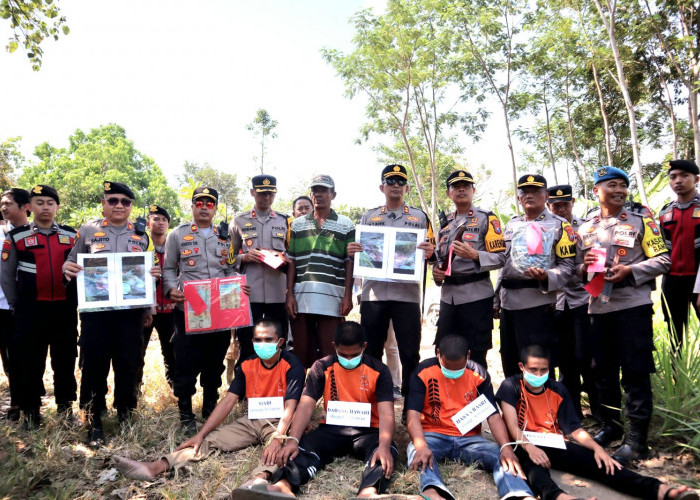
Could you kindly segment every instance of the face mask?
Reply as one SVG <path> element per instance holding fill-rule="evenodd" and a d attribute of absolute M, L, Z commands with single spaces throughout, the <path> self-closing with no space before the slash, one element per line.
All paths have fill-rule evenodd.
<path fill-rule="evenodd" d="M 356 357 L 348 359 L 341 356 L 336 352 L 338 359 L 339 364 L 344 368 L 350 370 L 354 369 L 360 364 L 362 357 L 362 353 Z"/>
<path fill-rule="evenodd" d="M 446 378 L 451 379 L 455 379 L 459 378 L 464 374 L 466 367 L 459 370 L 452 370 L 448 369 L 441 365 L 440 364 L 442 373 Z"/>
<path fill-rule="evenodd" d="M 276 343 L 260 342 L 253 342 L 253 347 L 256 354 L 260 359 L 264 360 L 268 360 L 276 354 L 278 346 Z"/>
<path fill-rule="evenodd" d="M 547 380 L 550 374 L 547 372 L 540 376 L 532 374 L 526 370 L 523 370 L 523 376 L 526 382 L 532 386 L 538 388 L 542 386 Z"/>

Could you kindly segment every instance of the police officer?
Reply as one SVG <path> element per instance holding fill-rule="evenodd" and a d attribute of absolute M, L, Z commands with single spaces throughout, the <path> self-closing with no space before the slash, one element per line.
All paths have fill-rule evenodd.
<path fill-rule="evenodd" d="M 166 380 L 169 386 L 173 388 L 174 354 L 171 340 L 174 333 L 174 325 L 172 312 L 175 304 L 167 297 L 163 287 L 163 281 L 159 279 L 156 289 L 156 304 L 152 322 L 149 326 L 144 327 L 144 343 L 142 353 L 141 367 L 138 379 L 140 387 L 142 379 L 146 352 L 154 328 L 157 330 L 162 353 Z M 147 220 L 147 229 L 150 239 L 148 250 L 155 253 L 156 262 L 162 270 L 165 257 L 165 244 L 170 222 L 170 216 L 166 209 L 155 204 L 149 206 Z"/>
<path fill-rule="evenodd" d="M 557 294 L 555 318 L 555 328 L 558 340 L 559 368 L 560 381 L 570 393 L 577 415 L 582 419 L 581 398 L 582 385 L 580 380 L 583 376 L 583 388 L 588 395 L 590 408 L 594 416 L 599 417 L 599 409 L 592 368 L 592 348 L 589 335 L 590 321 L 588 314 L 589 294 L 583 287 L 579 277 L 575 274 L 571 279 Z M 571 185 L 556 185 L 548 188 L 549 196 L 547 206 L 552 213 L 567 220 L 577 235 L 584 220 L 578 218 L 573 215 L 574 199 Z"/>
<path fill-rule="evenodd" d="M 35 185 L 29 195 L 31 210 L 34 214 L 33 223 L 18 227 L 8 233 L 9 252 L 3 255 L 2 286 L 9 303 L 14 312 L 17 343 L 16 355 L 18 375 L 20 404 L 27 428 L 36 428 L 40 422 L 41 397 L 44 393 L 43 378 L 48 348 L 51 348 L 51 362 L 54 375 L 54 393 L 59 415 L 70 416 L 72 412 L 72 402 L 76 400 L 75 362 L 77 355 L 77 319 L 75 286 L 67 290 L 62 281 L 62 267 L 75 241 L 76 231 L 68 226 L 59 226 L 54 220 L 60 204 L 58 193 L 51 186 Z"/>
<path fill-rule="evenodd" d="M 274 211 L 271 207 L 277 194 L 276 177 L 269 175 L 259 175 L 252 178 L 252 187 L 249 191 L 255 202 L 252 209 L 236 216 L 231 226 L 231 235 L 234 254 L 240 264 L 240 272 L 246 275 L 246 280 L 251 290 L 251 310 L 254 324 L 263 318 L 278 322 L 286 332 L 288 326 L 288 318 L 285 305 L 286 297 L 286 268 L 284 264 L 276 268 L 271 267 L 263 262 L 263 255 L 260 250 L 270 250 L 282 257 L 286 251 L 289 228 L 289 216 Z M 252 343 L 253 327 L 238 328 L 236 332 L 240 348 L 239 363 L 254 354 Z"/>
<path fill-rule="evenodd" d="M 503 262 L 499 255 L 505 251 L 505 244 L 499 219 L 491 212 L 474 206 L 472 202 L 476 191 L 472 175 L 463 169 L 451 172 L 446 181 L 446 194 L 455 206 L 455 210 L 447 216 L 447 224 L 439 230 L 437 252 L 439 264 L 432 269 L 435 283 L 442 287 L 435 345 L 446 335 L 459 335 L 466 338 L 470 352 L 470 359 L 487 368 L 486 353 L 492 346 L 493 314 L 493 301 L 494 293 L 489 271 L 502 267 Z"/>
<path fill-rule="evenodd" d="M 196 428 L 191 398 L 196 392 L 196 383 L 198 374 L 203 391 L 202 417 L 206 420 L 218 402 L 218 393 L 224 368 L 223 361 L 230 339 L 230 329 L 190 335 L 185 332 L 183 283 L 191 280 L 210 279 L 233 275 L 233 257 L 229 252 L 230 243 L 228 239 L 221 238 L 217 228 L 212 226 L 212 220 L 217 212 L 218 192 L 210 187 L 199 187 L 194 190 L 192 198 L 192 221 L 181 224 L 167 235 L 163 273 L 163 286 L 169 298 L 177 304 L 174 312 L 175 334 L 173 338 L 175 358 L 174 383 L 174 393 L 177 398 L 182 429 L 185 434 L 194 435 Z"/>
<path fill-rule="evenodd" d="M 593 438 L 603 447 L 622 436 L 621 413 L 617 408 L 621 407 L 620 382 L 625 392 L 625 407 L 629 428 L 622 445 L 612 457 L 623 463 L 648 455 L 647 434 L 652 411 L 652 398 L 650 374 L 655 371 L 652 354 L 653 348 L 652 305 L 651 292 L 655 285 L 655 278 L 670 269 L 670 258 L 654 219 L 624 208 L 628 192 L 629 178 L 623 170 L 604 165 L 594 171 L 594 191 L 601 205 L 580 228 L 577 257 L 578 271 L 591 290 L 589 309 L 595 373 L 603 420 L 602 430 Z M 592 277 L 588 269 L 604 259 L 605 272 L 596 272 Z"/>
<path fill-rule="evenodd" d="M 143 343 L 143 327 L 151 321 L 150 308 L 134 308 L 80 313 L 81 333 L 79 341 L 82 373 L 80 388 L 80 407 L 88 411 L 88 445 L 98 447 L 105 443 L 101 414 L 106 409 L 107 379 L 111 362 L 114 373 L 114 404 L 120 422 L 126 422 L 137 405 L 137 380 Z M 129 220 L 133 202 L 135 197 L 133 191 L 123 183 L 105 181 L 103 188 L 104 197 L 101 201 L 104 218 L 86 223 L 79 229 L 76 241 L 63 267 L 64 277 L 72 281 L 83 268 L 77 264 L 78 254 L 91 253 L 145 252 L 149 245 L 148 235 L 139 231 Z M 154 266 L 150 272 L 155 278 L 160 276 L 160 266 Z"/>
<path fill-rule="evenodd" d="M 526 174 L 517 181 L 518 197 L 525 214 L 513 217 L 506 226 L 504 236 L 506 243 L 506 251 L 500 255 L 504 262 L 499 278 L 500 295 L 494 300 L 495 308 L 501 307 L 500 333 L 502 366 L 506 377 L 519 373 L 519 353 L 525 347 L 531 344 L 543 345 L 553 352 L 556 345 L 556 335 L 553 328 L 554 308 L 558 290 L 565 286 L 574 272 L 575 236 L 572 228 L 568 221 L 549 212 L 545 207 L 548 196 L 546 178 L 536 174 Z"/>
<path fill-rule="evenodd" d="M 382 359 L 390 321 L 393 323 L 402 369 L 402 386 L 401 393 L 405 398 L 408 394 L 408 386 L 411 375 L 420 360 L 420 348 L 421 332 L 420 283 L 380 281 L 369 279 L 363 279 L 360 309 L 361 321 L 367 340 L 367 353 L 377 359 Z M 428 216 L 421 210 L 407 205 L 404 200 L 409 188 L 406 167 L 396 164 L 391 164 L 382 169 L 380 191 L 384 194 L 385 204 L 368 211 L 363 215 L 360 223 L 364 225 L 410 229 L 426 229 L 426 241 L 419 242 L 416 248 L 423 249 L 426 260 L 432 258 L 434 250 L 434 237 Z M 358 242 L 348 243 L 348 254 L 352 259 L 355 253 L 363 250 L 362 244 Z"/>
<path fill-rule="evenodd" d="M 661 233 L 670 252 L 671 270 L 663 276 L 662 287 L 664 299 L 662 302 L 664 314 L 671 337 L 677 346 L 682 342 L 684 330 L 687 327 L 689 304 L 696 308 L 697 294 L 692 292 L 700 262 L 700 195 L 695 188 L 700 179 L 700 171 L 694 162 L 686 160 L 673 160 L 668 163 L 668 176 L 670 186 L 678 198 L 664 206 L 659 214 Z"/>

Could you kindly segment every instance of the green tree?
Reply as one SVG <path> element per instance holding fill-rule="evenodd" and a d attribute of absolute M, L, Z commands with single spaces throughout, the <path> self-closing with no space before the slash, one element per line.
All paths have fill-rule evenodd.
<path fill-rule="evenodd" d="M 183 172 L 178 178 L 179 182 L 183 185 L 185 190 L 189 192 L 189 196 L 185 196 L 184 205 L 184 210 L 189 211 L 192 191 L 199 186 L 207 186 L 215 188 L 219 194 L 219 209 L 222 215 L 227 215 L 229 219 L 235 215 L 241 208 L 241 191 L 237 184 L 237 176 L 234 174 L 226 173 L 211 166 L 206 162 L 201 165 L 195 162 L 190 162 L 186 161 L 183 167 Z"/>
<path fill-rule="evenodd" d="M 261 149 L 260 158 L 260 173 L 264 174 L 264 159 L 266 147 L 265 142 L 266 137 L 274 138 L 278 137 L 274 131 L 278 124 L 277 120 L 272 120 L 268 112 L 264 109 L 257 109 L 255 120 L 246 126 L 247 130 L 252 131 L 254 135 L 260 137 L 260 145 Z"/>
<path fill-rule="evenodd" d="M 12 137 L 0 143 L 0 192 L 4 191 L 15 185 L 15 180 L 14 173 L 21 170 L 25 160 L 22 154 L 19 150 L 19 143 L 22 137 Z"/>
<path fill-rule="evenodd" d="M 46 38 L 51 37 L 58 41 L 59 34 L 68 35 L 69 31 L 65 16 L 60 15 L 60 10 L 58 6 L 58 0 L 0 0 L 0 18 L 9 20 L 13 33 L 8 42 L 6 50 L 11 53 L 16 51 L 20 45 L 24 47 L 34 70 L 38 71 L 41 67 L 43 55 L 43 50 L 40 45 Z"/>
<path fill-rule="evenodd" d="M 46 142 L 36 147 L 34 153 L 40 162 L 25 168 L 19 180 L 22 185 L 29 186 L 39 183 L 54 186 L 60 194 L 63 208 L 59 214 L 60 219 L 77 227 L 90 217 L 99 216 L 99 206 L 103 193 L 103 180 L 126 183 L 134 192 L 136 197 L 133 215 L 141 215 L 145 206 L 155 203 L 163 206 L 172 213 L 176 221 L 179 216 L 177 194 L 168 184 L 161 170 L 151 158 L 139 152 L 127 137 L 124 128 L 114 123 L 90 130 L 87 134 L 78 128 L 69 138 L 69 145 L 65 148 L 57 148 Z"/>

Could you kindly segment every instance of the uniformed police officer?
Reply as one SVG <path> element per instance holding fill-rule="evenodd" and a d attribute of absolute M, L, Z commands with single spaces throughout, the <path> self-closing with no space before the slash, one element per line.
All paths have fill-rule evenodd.
<path fill-rule="evenodd" d="M 174 368 L 174 354 L 171 340 L 174 333 L 174 325 L 172 312 L 175 304 L 166 296 L 166 292 L 163 288 L 163 281 L 159 279 L 156 289 L 156 304 L 152 323 L 144 328 L 144 342 L 142 354 L 141 367 L 138 379 L 140 387 L 142 379 L 146 352 L 154 328 L 157 330 L 163 359 L 166 380 L 169 386 L 173 388 Z M 165 244 L 170 222 L 170 216 L 167 210 L 154 204 L 149 206 L 147 220 L 147 229 L 150 239 L 148 250 L 155 253 L 156 263 L 163 269 L 165 257 Z"/>
<path fill-rule="evenodd" d="M 171 300 L 177 304 L 174 312 L 175 334 L 173 338 L 175 358 L 174 393 L 177 398 L 183 433 L 193 435 L 196 430 L 191 398 L 196 392 L 196 383 L 198 374 L 203 391 L 202 417 L 206 420 L 218 402 L 218 390 L 221 385 L 221 376 L 224 370 L 223 360 L 230 341 L 230 329 L 189 335 L 185 331 L 183 283 L 191 280 L 210 279 L 233 275 L 233 256 L 229 253 L 231 241 L 220 237 L 218 229 L 212 226 L 212 220 L 217 211 L 218 192 L 210 187 L 199 187 L 194 190 L 192 198 L 192 221 L 181 224 L 167 235 L 163 273 L 163 286 Z"/>
<path fill-rule="evenodd" d="M 556 339 L 553 323 L 556 292 L 568 282 L 574 272 L 575 236 L 572 228 L 568 221 L 549 212 L 545 207 L 548 196 L 546 178 L 536 174 L 526 174 L 517 181 L 518 197 L 525 214 L 513 217 L 506 226 L 504 236 L 507 250 L 499 256 L 505 261 L 500 273 L 498 285 L 501 294 L 494 300 L 495 307 L 501 307 L 500 333 L 502 366 L 506 377 L 519 373 L 519 353 L 526 345 L 537 344 L 546 347 L 551 353 L 555 353 Z"/>
<path fill-rule="evenodd" d="M 28 428 L 34 428 L 39 425 L 41 400 L 44 390 L 42 379 L 45 369 L 47 352 L 50 346 L 54 383 L 54 393 L 59 415 L 72 416 L 72 403 L 76 398 L 75 362 L 77 355 L 77 330 L 76 293 L 74 285 L 67 290 L 62 281 L 62 267 L 75 241 L 76 231 L 70 227 L 57 224 L 54 219 L 60 205 L 59 195 L 51 186 L 35 185 L 29 193 L 30 206 L 34 216 L 30 224 L 14 228 L 8 235 L 9 251 L 3 250 L 2 287 L 14 313 L 17 342 L 16 356 L 18 373 L 20 405 Z"/>
<path fill-rule="evenodd" d="M 106 409 L 107 379 L 111 362 L 114 372 L 114 404 L 120 422 L 126 422 L 137 405 L 137 380 L 143 343 L 143 327 L 151 321 L 150 307 L 80 313 L 81 333 L 79 341 L 82 374 L 80 389 L 80 407 L 88 411 L 88 443 L 94 447 L 101 446 L 104 442 L 101 414 Z M 75 244 L 63 267 L 64 277 L 70 281 L 83 269 L 77 263 L 78 253 L 92 253 L 145 252 L 149 245 L 149 238 L 145 233 L 139 234 L 129 219 L 135 195 L 124 183 L 105 181 L 103 189 L 104 196 L 101 202 L 104 218 L 86 223 L 79 230 Z M 160 276 L 160 266 L 154 266 L 150 273 L 156 278 Z"/>
<path fill-rule="evenodd" d="M 421 321 L 420 299 L 420 283 L 382 281 L 363 279 L 360 309 L 362 326 L 367 338 L 367 353 L 377 359 L 382 359 L 390 321 L 393 323 L 402 367 L 402 396 L 407 397 L 410 378 L 420 359 Z M 363 215 L 360 223 L 365 225 L 411 229 L 426 229 L 426 240 L 418 243 L 417 248 L 422 249 L 426 259 L 431 259 L 434 251 L 434 237 L 428 216 L 421 210 L 407 205 L 404 200 L 409 188 L 406 167 L 396 164 L 391 164 L 382 169 L 380 191 L 384 194 L 385 204 L 368 211 Z M 352 259 L 355 253 L 363 250 L 362 244 L 358 242 L 348 243 L 348 254 Z"/>
<path fill-rule="evenodd" d="M 252 178 L 252 186 L 250 193 L 256 202 L 251 210 L 237 215 L 231 226 L 231 235 L 234 255 L 243 254 L 236 259 L 240 264 L 240 272 L 246 275 L 246 281 L 251 290 L 250 301 L 253 323 L 265 318 L 278 322 L 286 332 L 288 326 L 288 318 L 285 305 L 286 297 L 286 268 L 284 264 L 276 268 L 264 263 L 262 250 L 272 251 L 282 257 L 287 249 L 287 241 L 289 230 L 289 216 L 274 211 L 271 207 L 277 194 L 276 177 L 269 175 L 259 175 Z M 254 354 L 252 343 L 253 327 L 236 329 L 236 333 L 240 348 L 239 363 Z"/>
<path fill-rule="evenodd" d="M 465 337 L 469 347 L 471 360 L 487 368 L 486 353 L 492 346 L 493 314 L 493 301 L 494 293 L 489 271 L 502 267 L 503 262 L 499 255 L 505 251 L 505 244 L 499 219 L 491 212 L 474 206 L 472 202 L 476 191 L 472 175 L 463 169 L 451 172 L 446 181 L 446 193 L 455 206 L 455 210 L 447 216 L 447 224 L 439 230 L 437 251 L 438 265 L 432 269 L 435 283 L 442 287 L 435 345 L 445 336 L 452 334 Z"/>
<path fill-rule="evenodd" d="M 695 188 L 700 179 L 700 171 L 694 162 L 686 160 L 673 160 L 668 163 L 669 185 L 678 198 L 664 206 L 659 214 L 662 237 L 670 253 L 671 269 L 663 278 L 662 289 L 664 298 L 662 302 L 664 314 L 672 340 L 678 345 L 682 342 L 684 331 L 687 327 L 689 304 L 696 308 L 697 294 L 692 293 L 700 260 L 700 195 Z"/>
<path fill-rule="evenodd" d="M 558 340 L 559 368 L 559 381 L 563 383 L 571 395 L 577 415 L 582 419 L 581 396 L 582 387 L 581 378 L 583 378 L 583 390 L 588 394 L 590 408 L 594 416 L 599 417 L 599 408 L 592 369 L 592 346 L 590 340 L 590 319 L 588 313 L 589 293 L 584 289 L 579 277 L 575 274 L 571 279 L 557 294 L 555 318 L 555 328 Z M 567 220 L 577 235 L 584 220 L 573 215 L 574 199 L 571 185 L 556 185 L 548 188 L 549 196 L 547 206 L 552 213 Z"/>
<path fill-rule="evenodd" d="M 648 455 L 647 434 L 652 411 L 652 398 L 650 374 L 655 371 L 652 353 L 653 349 L 652 305 L 651 292 L 655 285 L 655 278 L 670 269 L 670 259 L 659 230 L 653 219 L 625 208 L 628 191 L 629 179 L 625 171 L 605 165 L 594 171 L 594 192 L 600 202 L 600 209 L 590 214 L 589 219 L 580 227 L 577 258 L 578 271 L 584 282 L 589 281 L 591 326 L 594 366 L 603 420 L 602 430 L 593 438 L 604 447 L 622 436 L 621 413 L 617 408 L 621 407 L 620 382 L 625 392 L 625 407 L 629 428 L 622 446 L 612 456 L 622 463 Z M 588 268 L 603 261 L 606 272 L 596 272 L 592 278 Z"/>

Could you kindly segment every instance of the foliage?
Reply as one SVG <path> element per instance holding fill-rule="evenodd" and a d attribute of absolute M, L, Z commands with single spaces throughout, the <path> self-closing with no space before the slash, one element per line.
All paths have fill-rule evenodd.
<path fill-rule="evenodd" d="M 257 109 L 256 116 L 252 122 L 246 126 L 247 130 L 253 132 L 255 136 L 259 136 L 261 144 L 260 167 L 260 173 L 264 174 L 264 158 L 266 149 L 265 142 L 266 137 L 274 138 L 278 137 L 274 131 L 278 124 L 278 121 L 272 119 L 266 109 Z"/>
<path fill-rule="evenodd" d="M 354 224 L 359 224 L 363 215 L 368 209 L 363 207 L 351 206 L 343 204 L 333 208 L 336 213 L 344 215 L 352 220 Z"/>
<path fill-rule="evenodd" d="M 183 213 L 189 213 L 190 209 L 192 192 L 196 187 L 203 186 L 213 187 L 219 194 L 219 210 L 222 216 L 227 215 L 230 220 L 241 208 L 241 190 L 237 184 L 238 180 L 236 175 L 219 170 L 211 166 L 207 163 L 200 165 L 194 162 L 190 162 L 186 161 L 183 167 L 183 173 L 178 177 L 179 183 L 183 186 L 180 193 L 182 201 Z"/>
<path fill-rule="evenodd" d="M 4 191 L 15 185 L 14 173 L 21 169 L 25 160 L 22 154 L 19 150 L 19 144 L 22 137 L 11 137 L 0 143 L 0 192 Z"/>
<path fill-rule="evenodd" d="M 48 37 L 58 40 L 60 34 L 68 35 L 70 30 L 66 22 L 65 16 L 61 16 L 57 0 L 0 0 L 0 18 L 9 20 L 13 33 L 9 40 L 6 50 L 11 53 L 16 51 L 20 45 L 24 47 L 33 69 L 37 72 L 41 67 L 43 55 L 43 50 L 40 45 Z"/>
<path fill-rule="evenodd" d="M 28 186 L 41 183 L 53 186 L 59 193 L 63 207 L 56 218 L 63 222 L 77 227 L 88 219 L 99 215 L 100 200 L 103 195 L 103 180 L 125 183 L 134 191 L 136 198 L 132 214 L 136 217 L 144 212 L 138 208 L 154 203 L 164 206 L 172 214 L 174 223 L 180 218 L 176 193 L 168 184 L 161 170 L 150 157 L 144 155 L 136 149 L 132 141 L 127 138 L 125 129 L 115 123 L 93 129 L 88 134 L 78 129 L 69 137 L 67 149 L 55 147 L 46 142 L 36 147 L 34 153 L 40 162 L 25 168 L 19 180 L 21 185 Z"/>

